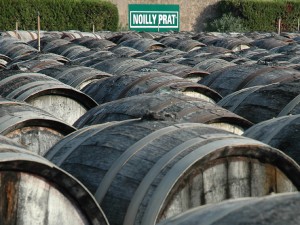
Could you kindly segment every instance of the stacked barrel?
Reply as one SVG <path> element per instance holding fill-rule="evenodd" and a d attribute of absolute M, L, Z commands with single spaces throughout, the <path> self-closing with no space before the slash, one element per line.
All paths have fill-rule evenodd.
<path fill-rule="evenodd" d="M 266 33 L 233 34 L 211 33 L 193 33 L 101 32 L 91 33 L 75 31 L 55 32 L 42 32 L 39 52 L 36 32 L 6 31 L 0 37 L 0 146 L 2 156 L 0 163 L 0 219 L 5 224 L 100 224 L 123 225 L 186 224 L 264 224 L 268 221 L 273 224 L 287 224 L 297 218 L 296 208 L 299 204 L 300 176 L 300 154 L 298 150 L 299 129 L 300 78 L 298 53 L 300 36 L 296 34 L 273 35 Z M 275 212 L 285 216 L 271 216 Z"/>

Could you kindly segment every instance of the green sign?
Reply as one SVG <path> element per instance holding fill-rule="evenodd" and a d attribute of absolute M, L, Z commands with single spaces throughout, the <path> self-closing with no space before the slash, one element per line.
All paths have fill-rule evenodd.
<path fill-rule="evenodd" d="M 161 32 L 173 30 L 174 31 L 179 31 L 179 22 L 180 20 L 179 5 L 174 5 L 142 4 L 128 4 L 128 13 L 129 29 L 131 30 L 142 31 Z"/>

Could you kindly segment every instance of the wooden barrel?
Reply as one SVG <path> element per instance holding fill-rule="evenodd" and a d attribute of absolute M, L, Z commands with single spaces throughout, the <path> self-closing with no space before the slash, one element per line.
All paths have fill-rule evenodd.
<path fill-rule="evenodd" d="M 140 67 L 135 69 L 135 71 L 142 71 L 140 72 L 147 71 L 157 71 L 165 73 L 167 73 L 183 78 L 196 82 L 197 82 L 209 74 L 208 72 L 201 69 L 193 68 L 192 67 L 176 63 L 152 63 L 152 64 Z"/>
<path fill-rule="evenodd" d="M 252 64 L 250 65 L 239 65 L 231 67 L 228 67 L 222 70 L 217 71 L 204 78 L 199 81 L 199 83 L 207 86 L 217 91 L 223 96 L 225 96 L 241 89 L 254 86 L 261 85 L 265 85 L 278 82 L 286 82 L 295 80 L 300 78 L 300 72 L 294 69 L 285 67 L 281 67 L 273 66 L 275 67 L 270 67 L 263 65 Z"/>
<path fill-rule="evenodd" d="M 300 155 L 299 148 L 300 150 L 299 141 L 299 132 L 298 132 L 300 125 L 300 115 L 290 115 L 288 116 L 283 116 L 276 118 L 264 121 L 257 124 L 248 129 L 244 135 L 244 136 L 252 138 L 258 140 L 267 144 L 273 147 L 281 150 L 292 158 L 300 165 Z"/>
<path fill-rule="evenodd" d="M 290 193 L 288 194 L 278 194 L 265 197 L 253 198 L 249 198 L 225 201 L 221 203 L 208 206 L 198 207 L 188 211 L 176 217 L 165 220 L 157 225 L 211 225 L 220 225 L 227 224 L 236 225 L 245 224 L 252 225 L 275 224 L 281 224 L 290 225 L 297 224 L 300 218 L 298 211 L 300 204 L 300 193 Z"/>
<path fill-rule="evenodd" d="M 8 63 L 11 62 L 11 58 L 8 57 L 8 56 L 1 54 L 0 55 L 0 69 L 3 68 L 5 68 Z"/>
<path fill-rule="evenodd" d="M 250 48 L 241 52 L 239 52 L 239 56 L 251 59 L 252 60 L 257 60 L 264 56 L 269 55 L 269 51 L 265 49 L 255 48 L 257 47 L 254 47 Z"/>
<path fill-rule="evenodd" d="M 213 58 L 211 59 L 207 59 L 200 62 L 193 67 L 195 69 L 201 69 L 208 72 L 208 73 L 212 73 L 218 71 L 218 70 L 222 70 L 227 67 L 232 67 L 236 65 L 235 63 L 226 61 L 226 60 L 221 59 L 217 58 Z"/>
<path fill-rule="evenodd" d="M 84 37 L 91 37 L 99 39 L 103 38 L 101 36 L 95 33 L 89 32 L 85 32 L 75 31 L 77 30 L 73 31 L 72 30 L 70 31 L 66 31 L 62 32 L 62 34 L 61 38 L 64 39 L 71 40 Z"/>
<path fill-rule="evenodd" d="M 84 224 L 97 225 L 108 225 L 107 220 L 101 209 L 89 191 L 77 180 L 69 174 L 42 157 L 25 150 L 7 138 L 0 136 L 0 193 L 1 197 L 0 204 L 0 216 L 1 224 L 5 225 L 42 224 L 46 225 L 54 224 L 69 225 L 67 224 L 80 225 Z"/>
<path fill-rule="evenodd" d="M 60 45 L 57 47 L 51 48 L 51 49 L 47 51 L 50 52 L 64 56 L 68 58 L 68 59 L 72 59 L 76 58 L 77 55 L 83 52 L 89 52 L 90 50 L 91 49 L 87 48 L 86 47 L 71 43 L 67 43 L 69 44 Z"/>
<path fill-rule="evenodd" d="M 10 70 L 19 70 L 23 71 L 36 72 L 42 69 L 43 69 L 56 66 L 63 65 L 68 62 L 68 59 L 62 56 L 61 56 L 51 53 L 39 54 L 41 53 L 33 52 L 35 53 L 31 53 L 24 56 L 18 57 L 13 60 L 9 63 L 8 64 L 6 68 Z"/>
<path fill-rule="evenodd" d="M 137 56 L 135 55 L 142 53 L 138 50 L 130 47 L 118 45 L 117 46 L 110 48 L 109 51 L 113 52 L 115 54 L 119 57 L 132 57 Z"/>
<path fill-rule="evenodd" d="M 7 31 L 2 33 L 3 36 L 14 37 L 12 38 L 17 38 L 25 42 L 31 41 L 32 40 L 37 39 L 37 33 L 33 31 L 17 30 L 19 31 Z M 41 35 L 42 37 L 42 34 Z"/>
<path fill-rule="evenodd" d="M 74 57 L 72 60 L 73 63 L 79 65 L 77 64 L 84 66 L 91 67 L 96 64 L 105 60 L 113 58 L 117 58 L 117 55 L 113 53 L 110 51 L 98 51 L 92 50 L 90 51 L 83 52 Z"/>
<path fill-rule="evenodd" d="M 164 121 L 135 121 L 112 122 L 101 125 L 90 126 L 75 132 L 62 140 L 47 152 L 45 157 L 70 173 L 83 182 L 94 195 L 111 224 L 137 224 L 152 225 L 163 219 L 176 215 L 196 206 L 219 202 L 231 198 L 262 196 L 275 192 L 276 193 L 296 191 L 300 189 L 300 166 L 282 152 L 263 143 L 203 124 L 195 123 L 186 123 L 176 124 Z"/>
<path fill-rule="evenodd" d="M 93 125 L 113 121 L 118 121 L 136 118 L 154 118 L 160 120 L 166 120 L 188 122 L 205 123 L 237 134 L 241 134 L 252 125 L 252 123 L 210 102 L 204 101 L 200 99 L 187 96 L 181 93 L 171 93 L 145 94 L 129 97 L 114 101 L 95 107 L 79 118 L 74 124 L 77 128 L 81 128 L 85 126 Z"/>
<path fill-rule="evenodd" d="M 204 86 L 191 81 L 186 80 L 176 76 L 170 74 L 158 72 L 138 72 L 134 71 L 134 72 L 119 76 L 114 76 L 90 83 L 81 90 L 91 97 L 100 104 L 111 101 L 119 99 L 144 93 L 160 92 L 169 91 L 177 91 L 184 92 L 184 94 L 199 98 L 204 99 L 208 101 L 217 101 L 221 99 L 221 96 L 216 92 Z"/>
<path fill-rule="evenodd" d="M 152 39 L 144 38 L 131 38 L 133 39 L 129 39 L 120 43 L 121 46 L 131 47 L 136 49 L 141 52 L 149 51 L 166 47 L 166 46 L 161 43 L 156 41 Z"/>
<path fill-rule="evenodd" d="M 283 40 L 280 40 L 274 37 L 267 37 L 265 38 L 259 39 L 252 42 L 250 43 L 254 46 L 265 49 L 269 50 L 276 47 L 288 45 L 288 42 Z"/>
<path fill-rule="evenodd" d="M 185 54 L 185 52 L 181 51 L 180 50 L 168 47 L 160 49 L 157 49 L 153 51 L 147 51 L 137 55 L 134 57 L 137 58 L 142 59 L 147 61 L 156 62 L 170 61 L 174 59 L 178 58 Z"/>
<path fill-rule="evenodd" d="M 300 113 L 300 104 L 299 106 L 300 98 L 299 96 L 300 92 L 300 79 L 289 82 L 283 83 L 278 83 L 262 86 L 256 86 L 244 89 L 233 93 L 225 97 L 220 101 L 219 100 L 218 105 L 231 111 L 245 118 L 254 123 L 258 123 L 267 120 L 271 119 L 278 116 L 282 116 L 290 114 L 294 115 Z"/>
<path fill-rule="evenodd" d="M 167 43 L 166 45 L 170 47 L 178 49 L 182 51 L 188 52 L 202 47 L 207 45 L 205 45 L 205 44 L 195 40 L 190 39 L 186 38 L 188 39 L 176 39 L 172 41 L 168 42 Z"/>
<path fill-rule="evenodd" d="M 258 65 L 259 64 L 273 66 L 273 65 L 284 66 L 289 66 L 291 64 L 290 61 L 294 56 L 293 55 L 289 55 L 281 53 L 269 53 L 271 54 L 262 57 L 257 60 Z"/>
<path fill-rule="evenodd" d="M 223 47 L 232 51 L 235 52 L 250 48 L 250 43 L 244 41 L 237 38 L 231 37 L 227 37 L 225 38 L 216 38 L 210 41 L 206 42 L 207 45 L 213 45 L 217 47 Z"/>
<path fill-rule="evenodd" d="M 65 136 L 76 130 L 75 128 L 67 124 L 62 121 L 57 119 L 50 114 L 40 109 L 25 103 L 17 102 L 10 101 L 3 98 L 0 98 L 0 120 L 0 134 L 10 138 L 25 146 L 29 150 L 38 154 L 42 155 L 51 147 Z"/>
<path fill-rule="evenodd" d="M 46 41 L 47 41 L 45 45 L 41 50 L 43 50 L 45 52 L 51 52 L 53 48 L 54 49 L 60 46 L 67 45 L 65 44 L 70 44 L 71 42 L 67 40 L 63 39 L 53 38 L 55 39 L 50 38 L 52 39 L 46 39 Z"/>
<path fill-rule="evenodd" d="M 108 59 L 98 63 L 94 64 L 92 67 L 114 75 L 119 75 L 132 71 L 141 66 L 149 65 L 151 63 L 144 60 L 137 59 L 131 58 L 111 58 L 113 59 Z"/>
<path fill-rule="evenodd" d="M 205 53 L 220 54 L 226 54 L 231 53 L 231 51 L 227 49 L 222 47 L 210 46 L 206 46 L 199 48 L 188 52 L 184 54 L 183 58 L 192 58 L 198 55 L 198 54 Z"/>
<path fill-rule="evenodd" d="M 32 53 L 33 52 L 37 52 L 37 50 L 31 46 L 26 43 L 13 38 L 1 37 L 0 40 L 0 53 L 5 55 L 13 59 L 17 57 Z"/>
<path fill-rule="evenodd" d="M 106 77 L 108 77 L 112 76 L 112 75 L 102 71 L 88 67 L 73 65 L 65 65 L 61 66 L 58 66 L 45 69 L 39 71 L 39 73 L 45 74 L 54 78 L 60 81 L 77 89 L 81 90 L 88 84 L 96 80 L 100 80 Z"/>
<path fill-rule="evenodd" d="M 106 50 L 116 45 L 116 44 L 108 40 L 104 39 L 98 39 L 90 37 L 81 37 L 83 38 L 73 39 L 71 42 L 76 44 L 84 46 L 90 49 L 105 50 Z"/>
<path fill-rule="evenodd" d="M 107 39 L 117 44 L 118 45 L 125 41 L 135 38 L 142 38 L 141 34 L 137 32 L 121 32 L 123 33 L 118 33 Z"/>
<path fill-rule="evenodd" d="M 230 53 L 231 54 L 226 54 L 220 53 L 222 54 L 216 53 L 202 53 L 190 58 L 180 58 L 173 60 L 175 62 L 193 67 L 202 62 L 209 59 L 222 59 L 227 61 L 230 62 L 233 60 L 237 59 L 238 57 Z"/>
<path fill-rule="evenodd" d="M 54 40 L 63 40 L 61 39 L 60 38 L 61 35 L 54 35 L 44 34 L 46 35 L 40 38 L 40 42 L 39 43 L 37 39 L 33 40 L 27 42 L 28 44 L 36 49 L 38 49 L 38 44 L 39 44 L 42 51 L 43 51 L 44 47 L 49 43 Z M 63 41 L 65 41 L 64 39 Z"/>
<path fill-rule="evenodd" d="M 96 106 L 97 104 L 94 100 L 82 92 L 55 79 L 39 73 L 26 73 L 11 71 L 2 71 L 0 74 L 0 95 L 4 97 L 21 101 L 25 101 L 30 104 L 48 112 L 71 125 L 82 115 L 88 110 Z"/>

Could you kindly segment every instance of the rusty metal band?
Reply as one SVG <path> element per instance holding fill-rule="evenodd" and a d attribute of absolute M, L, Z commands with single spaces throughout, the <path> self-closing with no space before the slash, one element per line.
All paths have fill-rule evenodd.
<path fill-rule="evenodd" d="M 254 140 L 239 136 L 232 136 L 228 138 L 210 142 L 198 148 L 183 158 L 174 165 L 167 173 L 158 185 L 155 190 L 150 200 L 144 213 L 141 225 L 152 225 L 156 224 L 157 217 L 168 195 L 171 191 L 173 187 L 176 183 L 183 175 L 186 172 L 197 162 L 201 160 L 202 158 L 215 152 L 223 149 L 229 146 L 233 147 L 238 146 L 248 146 L 252 145 L 261 146 L 268 146 L 260 142 Z M 215 158 L 226 157 L 223 155 L 216 155 Z M 234 153 L 229 151 L 227 157 Z"/>
<path fill-rule="evenodd" d="M 131 146 L 127 148 L 125 152 L 117 159 L 114 162 L 111 166 L 109 170 L 107 171 L 94 195 L 100 205 L 115 177 L 127 162 L 147 145 L 153 141 L 159 138 L 164 135 L 174 132 L 180 129 L 192 127 L 197 126 L 200 124 L 184 123 L 180 124 L 166 127 L 155 131 L 146 136 L 135 143 Z"/>
<path fill-rule="evenodd" d="M 298 95 L 287 104 L 281 111 L 278 115 L 277 117 L 284 116 L 284 115 L 288 115 L 300 102 L 300 94 Z"/>

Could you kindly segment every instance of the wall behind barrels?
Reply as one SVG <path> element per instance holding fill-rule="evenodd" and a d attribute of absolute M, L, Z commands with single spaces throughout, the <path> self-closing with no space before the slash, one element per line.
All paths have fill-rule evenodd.
<path fill-rule="evenodd" d="M 202 1 L 196 0 L 109 0 L 113 3 L 117 5 L 119 12 L 119 20 L 122 27 L 128 28 L 128 4 L 178 4 L 180 7 L 180 31 L 190 31 L 194 30 L 194 24 L 198 24 L 196 31 L 201 31 L 204 27 L 204 22 L 205 18 L 212 17 L 213 12 L 214 10 L 213 5 L 221 0 L 200 0 Z M 201 17 L 198 16 L 201 14 Z"/>

